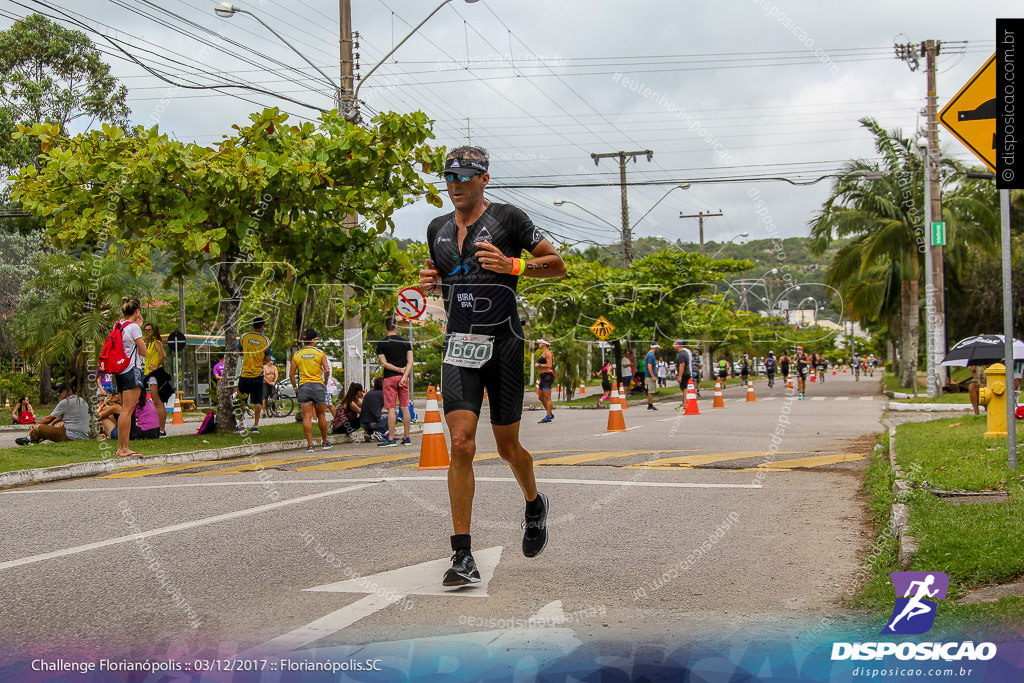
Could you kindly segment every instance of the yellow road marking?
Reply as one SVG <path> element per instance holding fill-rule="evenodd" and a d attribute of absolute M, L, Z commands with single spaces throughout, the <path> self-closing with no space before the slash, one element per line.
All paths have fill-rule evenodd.
<path fill-rule="evenodd" d="M 647 451 L 600 451 L 598 452 L 589 452 L 566 456 L 536 460 L 534 466 L 545 466 L 574 465 L 608 459 L 627 457 L 647 453 Z"/>
<path fill-rule="evenodd" d="M 367 457 L 350 460 L 326 463 L 303 467 L 294 468 L 294 471 L 335 471 L 351 469 L 363 466 L 396 461 L 416 457 L 418 458 L 418 454 L 409 453 L 401 455 Z"/>
<path fill-rule="evenodd" d="M 474 459 L 474 463 L 489 460 L 495 459 L 500 457 L 497 452 L 490 452 L 476 455 Z M 413 464 L 399 465 L 388 469 L 417 469 L 420 463 L 411 463 Z M 531 451 L 531 455 L 571 452 L 566 450 L 550 450 L 548 451 Z"/>
<path fill-rule="evenodd" d="M 171 465 L 151 467 L 101 476 L 96 478 L 112 478 L 116 479 L 135 478 L 178 471 L 217 464 L 245 462 L 248 459 L 240 458 L 233 458 L 228 460 L 208 461 L 203 461 L 188 463 Z"/>
<path fill-rule="evenodd" d="M 760 470 L 779 471 L 787 471 L 796 468 L 807 468 L 852 461 L 860 460 L 866 457 L 866 454 L 846 453 L 848 454 L 839 454 L 790 459 L 765 463 L 760 467 L 742 469 L 737 471 L 756 471 Z"/>
<path fill-rule="evenodd" d="M 317 455 L 308 453 L 303 456 L 287 458 L 264 460 L 257 462 L 248 461 L 244 464 L 231 467 L 223 467 L 194 473 L 190 473 L 184 476 L 201 476 L 242 474 L 257 471 L 258 467 L 267 468 L 282 465 L 326 459 L 335 460 L 341 458 L 351 457 L 359 454 L 351 454 Z M 213 463 L 197 463 L 201 464 L 215 464 Z M 318 452 L 327 453 L 322 451 Z"/>
<path fill-rule="evenodd" d="M 627 466 L 626 468 L 646 469 L 661 468 L 690 468 L 713 463 L 756 457 L 765 457 L 765 451 L 746 451 L 740 452 L 712 453 L 699 455 L 665 458 Z M 778 452 L 782 454 L 787 454 L 793 452 Z"/>

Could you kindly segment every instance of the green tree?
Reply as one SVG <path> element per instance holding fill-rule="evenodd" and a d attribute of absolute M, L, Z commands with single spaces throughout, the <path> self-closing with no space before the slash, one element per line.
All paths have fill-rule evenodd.
<path fill-rule="evenodd" d="M 84 33 L 68 29 L 38 14 L 33 14 L 15 22 L 8 30 L 0 32 L 0 176 L 4 177 L 19 167 L 38 164 L 39 143 L 31 137 L 12 137 L 19 126 L 40 123 L 56 125 L 62 133 L 70 128 L 87 129 L 99 120 L 125 125 L 129 111 L 126 101 L 126 91 L 110 74 L 109 66 L 103 62 L 99 52 Z M 16 231 L 28 236 L 33 243 L 41 242 L 41 224 L 35 219 L 19 218 L 4 226 L 5 230 Z M 40 368 L 40 398 L 45 403 L 52 401 L 49 365 L 44 362 Z M 18 308 L 21 303 L 16 293 L 0 302 L 4 309 Z M 8 241 L 1 257 L 6 263 L 9 256 L 17 257 L 17 246 Z M 9 186 L 0 182 L 0 207 L 7 206 Z M 27 280 L 35 274 L 16 265 L 17 277 Z M 3 344 L 3 350 L 10 353 L 9 345 Z M 0 333 L 5 339 L 10 337 L 5 331 Z"/>
<path fill-rule="evenodd" d="M 900 378 L 902 386 L 910 387 L 916 379 L 920 324 L 919 301 L 919 284 L 923 262 L 922 168 L 911 141 L 898 130 L 886 131 L 872 119 L 866 118 L 860 122 L 875 137 L 875 149 L 882 156 L 880 161 L 853 160 L 845 164 L 842 174 L 833 184 L 831 194 L 810 225 L 817 250 L 824 250 L 833 239 L 847 237 L 852 239 L 830 266 L 826 274 L 826 283 L 839 288 L 855 276 L 862 276 L 871 266 L 883 266 L 900 284 L 901 357 Z"/>
<path fill-rule="evenodd" d="M 74 379 L 79 393 L 90 396 L 89 367 L 93 364 L 114 321 L 119 316 L 123 296 L 134 295 L 145 298 L 151 293 L 148 278 L 135 275 L 123 268 L 115 256 L 103 257 L 87 253 L 76 259 L 68 259 L 63 253 L 40 256 L 37 275 L 24 285 L 24 304 L 16 313 L 16 327 L 20 344 L 30 362 L 63 367 L 64 379 Z"/>
<path fill-rule="evenodd" d="M 284 262 L 297 278 L 319 283 L 332 279 L 365 289 L 383 273 L 400 272 L 403 259 L 392 242 L 379 243 L 378 234 L 393 226 L 394 211 L 421 196 L 439 206 L 438 190 L 418 173 L 441 168 L 441 154 L 425 142 L 433 135 L 424 114 L 379 114 L 366 129 L 346 123 L 336 112 L 322 114 L 317 124 L 287 125 L 288 115 L 271 108 L 251 115 L 248 123 L 213 147 L 175 141 L 153 129 L 137 128 L 131 137 L 112 125 L 68 139 L 56 126 L 38 124 L 20 133 L 38 139 L 45 164 L 39 169 L 28 167 L 17 175 L 12 197 L 45 221 L 47 234 L 58 245 L 108 246 L 129 267 L 137 272 L 149 268 L 151 251 L 162 251 L 172 269 L 166 285 L 212 266 L 221 292 L 220 318 L 230 361 L 224 373 L 232 377 L 237 361 L 238 320 L 248 281 L 260 277 L 266 263 Z M 223 382 L 219 391 L 217 423 L 221 430 L 233 429 L 230 382 Z M 361 225 L 348 225 L 345 219 L 353 214 L 363 217 Z"/>
<path fill-rule="evenodd" d="M 38 14 L 33 14 L 14 23 L 10 29 L 0 32 L 0 138 L 11 144 L 0 145 L 0 168 L 12 169 L 33 162 L 40 150 L 32 138 L 10 139 L 18 126 L 44 123 L 57 125 L 63 134 L 71 125 L 86 130 L 99 120 L 126 127 L 129 109 L 126 103 L 127 92 L 110 73 L 109 65 L 102 61 L 100 53 L 84 33 L 66 28 Z"/>

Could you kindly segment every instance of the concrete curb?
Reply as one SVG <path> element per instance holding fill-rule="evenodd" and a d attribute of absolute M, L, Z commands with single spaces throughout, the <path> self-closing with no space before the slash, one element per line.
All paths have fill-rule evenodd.
<path fill-rule="evenodd" d="M 897 502 L 891 505 L 890 530 L 891 534 L 897 541 L 900 566 L 904 569 L 908 568 L 919 547 L 917 540 L 909 532 L 909 506 L 903 503 Z M 896 450 L 895 426 L 889 425 L 889 449 L 890 465 L 895 477 L 893 492 L 898 501 L 904 499 L 911 489 L 910 484 L 903 479 L 904 473 L 897 463 Z"/>
<path fill-rule="evenodd" d="M 249 457 L 306 447 L 306 439 L 277 441 L 167 454 L 125 458 L 116 457 L 100 461 L 94 461 L 5 472 L 0 473 L 0 488 L 58 481 L 97 476 L 108 474 L 116 468 L 134 465 L 175 464 L 208 462 L 245 456 Z M 418 434 L 422 432 L 422 423 L 411 424 L 410 434 Z M 314 432 L 314 442 L 318 440 L 319 434 Z M 341 438 L 341 435 L 330 435 L 335 438 Z M 340 446 L 344 441 L 334 442 Z"/>
<path fill-rule="evenodd" d="M 960 412 L 973 410 L 972 404 L 950 404 L 922 403 L 918 404 L 908 403 L 897 403 L 889 401 L 885 409 L 896 412 L 909 412 L 913 411 L 920 412 L 942 412 L 953 411 Z"/>

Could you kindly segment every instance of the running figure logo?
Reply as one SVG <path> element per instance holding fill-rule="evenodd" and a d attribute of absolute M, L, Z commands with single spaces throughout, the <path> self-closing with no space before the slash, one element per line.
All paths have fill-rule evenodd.
<path fill-rule="evenodd" d="M 894 572 L 889 574 L 894 586 L 896 598 L 891 620 L 881 633 L 909 635 L 923 634 L 931 628 L 934 622 L 938 601 L 946 598 L 949 582 L 948 576 L 942 572 Z"/>

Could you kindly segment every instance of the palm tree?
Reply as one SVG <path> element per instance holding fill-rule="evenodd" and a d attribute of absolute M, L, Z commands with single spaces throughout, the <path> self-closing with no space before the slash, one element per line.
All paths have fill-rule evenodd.
<path fill-rule="evenodd" d="M 922 166 L 915 154 L 913 143 L 898 130 L 886 131 L 869 117 L 859 121 L 875 136 L 875 148 L 881 157 L 880 161 L 852 160 L 845 165 L 822 209 L 811 223 L 811 235 L 815 240 L 814 249 L 821 254 L 834 239 L 848 237 L 854 240 L 838 253 L 827 274 L 830 284 L 838 287 L 854 280 L 863 281 L 867 274 L 883 275 L 886 283 L 898 279 L 900 286 L 900 381 L 903 386 L 911 387 L 916 378 L 920 323 L 919 302 L 919 282 L 922 270 L 924 245 L 922 199 Z M 880 316 L 884 311 L 883 301 L 892 302 L 893 292 L 886 286 L 878 298 L 878 281 L 873 287 L 879 307 L 876 311 L 860 310 L 861 319 Z"/>
<path fill-rule="evenodd" d="M 134 276 L 115 255 L 102 257 L 87 253 L 76 259 L 63 253 L 44 256 L 39 260 L 37 276 L 27 284 L 24 291 L 26 295 L 17 316 L 18 338 L 23 350 L 31 361 L 63 366 L 65 378 L 77 380 L 77 390 L 84 394 L 89 367 L 93 367 L 106 337 L 120 314 L 122 295 L 137 295 L 143 298 L 150 292 L 146 278 Z"/>

